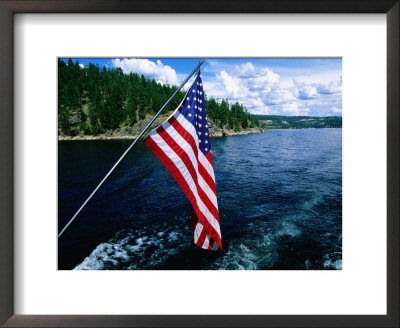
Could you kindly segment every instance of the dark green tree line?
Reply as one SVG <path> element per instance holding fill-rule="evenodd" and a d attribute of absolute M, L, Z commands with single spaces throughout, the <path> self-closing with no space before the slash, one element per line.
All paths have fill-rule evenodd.
<path fill-rule="evenodd" d="M 147 116 L 155 114 L 178 87 L 159 84 L 153 79 L 148 79 L 135 73 L 124 74 L 120 68 L 101 68 L 93 63 L 85 67 L 81 67 L 77 61 L 73 62 L 70 58 L 67 62 L 58 59 L 58 107 L 59 133 L 72 136 L 78 134 L 95 135 L 119 128 L 132 126 Z M 237 103 L 230 105 L 227 100 L 216 101 L 214 98 L 206 99 L 206 104 L 208 115 L 216 125 L 238 131 L 250 127 L 260 127 L 259 121 L 244 108 L 241 104 Z M 164 112 L 171 111 L 177 107 L 184 96 L 184 92 L 179 92 L 167 107 Z"/>

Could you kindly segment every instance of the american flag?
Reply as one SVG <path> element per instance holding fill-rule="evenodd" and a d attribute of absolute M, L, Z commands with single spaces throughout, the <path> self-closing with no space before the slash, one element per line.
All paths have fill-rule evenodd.
<path fill-rule="evenodd" d="M 216 250 L 222 250 L 221 237 L 214 171 L 211 150 L 211 146 L 201 77 L 199 70 L 194 81 L 182 102 L 170 117 L 161 125 L 150 132 L 145 138 L 145 142 L 165 166 L 175 179 L 182 189 L 193 207 L 191 225 L 194 232 L 194 243 L 203 249 Z"/>

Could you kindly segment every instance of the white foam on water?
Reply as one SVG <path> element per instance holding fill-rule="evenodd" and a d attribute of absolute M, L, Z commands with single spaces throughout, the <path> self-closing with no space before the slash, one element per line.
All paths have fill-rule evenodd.
<path fill-rule="evenodd" d="M 325 260 L 323 264 L 325 268 L 332 268 L 337 270 L 341 270 L 342 268 L 342 260 L 337 260 L 333 262 L 329 260 Z"/>
<path fill-rule="evenodd" d="M 169 260 L 176 261 L 172 256 L 179 256 L 185 249 L 193 247 L 192 232 L 188 224 L 188 218 L 184 218 L 176 225 L 165 224 L 154 226 L 149 226 L 118 232 L 116 236 L 98 246 L 78 265 L 73 269 L 78 270 L 111 270 L 147 269 L 167 268 Z M 202 269 L 231 270 L 264 270 L 274 268 L 278 262 L 282 245 L 282 241 L 280 237 L 285 236 L 296 238 L 302 234 L 302 230 L 296 223 L 298 217 L 288 216 L 276 221 L 251 221 L 242 230 L 239 236 L 233 237 L 226 241 L 224 252 L 207 263 Z M 329 253 L 318 259 L 307 259 L 304 266 L 308 269 L 329 269 L 342 270 L 341 252 L 338 248 L 336 252 Z M 331 232 L 324 237 L 329 239 Z"/>
<path fill-rule="evenodd" d="M 97 270 L 120 269 L 150 269 L 162 264 L 167 260 L 169 256 L 176 254 L 183 248 L 190 244 L 192 235 L 188 233 L 188 229 L 183 228 L 179 232 L 174 230 L 176 227 L 165 224 L 158 227 L 158 231 L 151 227 L 146 227 L 128 231 L 123 231 L 116 234 L 112 239 L 97 246 L 90 255 L 85 258 L 82 263 L 76 266 L 73 270 Z"/>
<path fill-rule="evenodd" d="M 272 268 L 278 259 L 277 246 L 272 235 L 269 231 L 269 224 L 264 222 L 259 222 L 256 224 L 250 222 L 246 231 L 245 236 L 231 241 L 221 257 L 216 259 L 211 266 L 211 269 L 226 270 L 262 270 Z"/>
<path fill-rule="evenodd" d="M 305 262 L 305 265 L 307 269 L 313 268 L 312 267 L 312 263 L 308 258 Z"/>
<path fill-rule="evenodd" d="M 259 241 L 252 243 L 245 242 L 234 243 L 229 246 L 229 248 L 222 257 L 217 259 L 213 264 L 212 268 L 222 270 L 255 270 L 272 268 L 278 257 L 278 256 L 273 246 L 264 243 L 262 237 Z"/>
<path fill-rule="evenodd" d="M 97 246 L 95 250 L 89 256 L 85 258 L 83 262 L 75 267 L 74 270 L 100 270 L 105 269 L 107 264 L 114 265 L 112 266 L 117 266 L 120 261 L 126 261 L 128 258 L 127 252 L 125 250 L 121 249 L 121 245 L 117 245 L 109 243 L 104 243 Z"/>
<path fill-rule="evenodd" d="M 317 192 L 313 194 L 313 197 L 305 201 L 302 206 L 304 209 L 312 211 L 315 213 L 315 211 L 313 211 L 313 208 L 323 203 L 324 200 L 323 197 L 322 193 L 318 192 Z"/>
<path fill-rule="evenodd" d="M 280 223 L 280 228 L 277 229 L 279 229 L 276 233 L 277 236 L 284 236 L 286 235 L 292 237 L 296 237 L 300 235 L 301 235 L 302 231 L 300 229 L 294 222 L 289 219 L 283 219 Z"/>
<path fill-rule="evenodd" d="M 258 268 L 257 262 L 258 258 L 253 250 L 249 249 L 246 245 L 240 244 L 231 245 L 229 250 L 225 252 L 222 258 L 216 260 L 213 266 L 213 269 L 226 270 L 257 270 Z"/>
<path fill-rule="evenodd" d="M 174 241 L 178 240 L 178 233 L 175 231 L 173 231 L 169 233 L 168 238 L 169 241 Z"/>
<path fill-rule="evenodd" d="M 324 258 L 323 266 L 326 268 L 329 268 L 337 270 L 342 270 L 342 259 L 335 259 L 337 260 L 330 258 L 333 257 L 328 255 L 328 254 L 325 254 L 323 258 Z"/>

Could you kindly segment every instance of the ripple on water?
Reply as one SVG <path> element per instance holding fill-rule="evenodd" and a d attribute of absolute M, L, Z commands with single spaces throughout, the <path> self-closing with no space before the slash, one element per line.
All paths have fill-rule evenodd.
<path fill-rule="evenodd" d="M 341 131 L 293 131 L 274 131 L 264 134 L 212 139 L 214 160 L 224 251 L 221 255 L 201 250 L 193 244 L 193 233 L 190 228 L 190 205 L 176 183 L 165 168 L 144 145 L 138 145 L 139 152 L 132 153 L 115 173 L 112 187 L 102 191 L 86 210 L 79 224 L 75 225 L 67 243 L 59 242 L 59 266 L 78 270 L 149 269 L 220 269 L 224 270 L 305 269 L 340 270 L 342 266 L 341 209 Z M 81 204 L 73 185 L 77 181 L 85 180 L 87 187 L 79 189 L 79 194 L 89 193 L 95 176 L 87 177 L 88 167 L 101 177 L 104 167 L 114 162 L 115 154 L 121 154 L 121 148 L 115 142 L 99 143 L 60 144 L 59 219 L 61 223 L 69 218 L 71 209 L 78 208 Z M 98 157 L 104 164 L 96 170 L 95 164 L 99 162 Z M 93 155 L 86 148 L 91 145 L 95 148 Z M 89 230 L 96 239 L 86 238 Z M 91 157 L 83 159 L 82 153 Z M 105 163 L 104 153 L 109 154 Z M 114 154 L 110 151 L 114 144 Z"/>

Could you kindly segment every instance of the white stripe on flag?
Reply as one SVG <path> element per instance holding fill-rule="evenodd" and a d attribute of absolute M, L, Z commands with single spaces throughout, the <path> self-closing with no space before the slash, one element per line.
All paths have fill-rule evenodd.
<path fill-rule="evenodd" d="M 197 204 L 200 210 L 206 218 L 207 220 L 217 233 L 221 236 L 220 230 L 219 223 L 215 217 L 211 213 L 201 199 L 198 194 L 197 188 L 186 166 L 175 152 L 162 138 L 159 134 L 155 134 L 150 136 L 159 147 L 165 154 L 174 164 L 181 173 L 183 177 L 186 181 L 195 198 L 196 198 Z"/>
<path fill-rule="evenodd" d="M 207 234 L 202 247 L 203 248 L 207 249 L 209 245 L 210 236 L 207 232 Z"/>
<path fill-rule="evenodd" d="M 196 225 L 194 232 L 194 243 L 197 244 L 197 242 L 203 229 L 203 226 L 199 221 Z"/>
<path fill-rule="evenodd" d="M 215 194 L 208 184 L 203 178 L 199 172 L 198 167 L 198 160 L 195 155 L 193 151 L 192 146 L 177 132 L 173 126 L 168 123 L 169 125 L 164 126 L 165 130 L 186 153 L 189 157 L 194 167 L 198 182 L 200 187 L 205 193 L 214 206 L 218 209 L 217 199 Z M 198 153 L 202 153 L 199 150 Z"/>
<path fill-rule="evenodd" d="M 193 136 L 194 139 L 197 146 L 199 145 L 199 142 L 197 134 L 195 129 L 193 125 L 182 115 L 178 112 L 176 112 L 174 116 L 177 120 L 188 133 Z M 213 167 L 205 156 L 200 150 L 199 153 L 199 162 L 201 163 L 212 178 L 215 183 L 214 171 Z"/>

